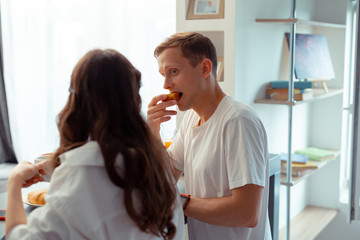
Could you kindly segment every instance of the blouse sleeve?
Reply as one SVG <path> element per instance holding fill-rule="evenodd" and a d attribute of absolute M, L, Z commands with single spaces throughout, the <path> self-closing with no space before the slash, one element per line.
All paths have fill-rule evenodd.
<path fill-rule="evenodd" d="M 32 240 L 36 239 L 43 240 L 50 239 L 54 240 L 65 239 L 72 239 L 69 226 L 64 220 L 59 212 L 50 206 L 46 205 L 47 206 L 37 208 L 30 213 L 27 220 L 27 224 L 22 224 L 18 225 L 12 229 L 6 238 L 8 240 Z"/>
<path fill-rule="evenodd" d="M 64 189 L 69 189 L 71 183 L 74 187 L 74 181 L 66 180 L 70 176 L 78 176 L 66 168 L 65 164 L 61 164 L 54 172 L 45 198 L 46 202 L 46 205 L 34 209 L 27 217 L 27 224 L 18 225 L 11 230 L 6 239 L 9 240 L 30 240 L 37 239 L 35 240 L 49 239 L 53 240 L 66 239 L 79 239 L 78 223 L 75 222 L 72 210 L 69 206 L 73 207 L 73 205 L 68 203 L 70 198 L 65 199 L 63 195 L 66 194 L 70 196 Z"/>

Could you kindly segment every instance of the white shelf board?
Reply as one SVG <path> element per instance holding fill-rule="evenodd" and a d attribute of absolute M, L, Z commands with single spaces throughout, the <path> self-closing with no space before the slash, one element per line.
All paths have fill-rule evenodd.
<path fill-rule="evenodd" d="M 182 28 L 185 30 L 183 31 L 196 31 L 194 32 L 202 31 L 200 32 L 209 31 L 225 31 L 226 23 L 225 19 L 207 19 L 205 20 L 202 19 L 198 20 L 188 20 L 184 21 Z"/>
<path fill-rule="evenodd" d="M 262 99 L 257 99 L 253 102 L 263 104 L 284 105 L 298 105 L 300 104 L 312 102 L 318 100 L 323 99 L 341 94 L 343 93 L 343 89 L 329 89 L 329 90 L 326 94 L 323 89 L 319 89 L 315 88 L 313 90 L 313 97 L 309 99 L 301 101 L 295 101 L 291 102 L 287 101 L 273 100 L 268 98 Z"/>
<path fill-rule="evenodd" d="M 291 220 L 290 227 L 290 240 L 304 240 L 315 239 L 318 234 L 334 219 L 338 212 L 337 209 L 326 208 L 313 206 L 307 206 L 304 210 Z M 285 227 L 280 229 L 279 236 L 279 240 L 284 240 L 285 238 L 286 231 Z"/>
<path fill-rule="evenodd" d="M 338 158 L 340 152 L 338 152 L 336 156 L 333 159 L 321 161 L 310 161 L 309 159 L 309 163 L 311 163 L 317 165 L 318 168 L 307 172 L 305 175 L 297 177 L 293 176 L 292 178 L 292 182 L 291 184 L 287 184 L 286 181 L 286 176 L 285 174 L 281 174 L 281 183 L 282 185 L 286 185 L 293 186 L 309 177 L 310 176 L 315 173 L 328 164 Z"/>
<path fill-rule="evenodd" d="M 342 29 L 346 29 L 346 25 L 344 24 L 329 23 L 323 22 L 314 21 L 302 20 L 299 19 L 298 22 L 298 24 L 309 25 L 321 27 L 336 28 Z"/>
<path fill-rule="evenodd" d="M 321 27 L 336 28 L 345 29 L 346 27 L 346 25 L 345 24 L 341 24 L 322 22 L 316 21 L 304 20 L 296 18 L 286 18 L 282 19 L 256 19 L 256 22 L 273 23 L 295 23 L 304 25 L 308 25 Z"/>

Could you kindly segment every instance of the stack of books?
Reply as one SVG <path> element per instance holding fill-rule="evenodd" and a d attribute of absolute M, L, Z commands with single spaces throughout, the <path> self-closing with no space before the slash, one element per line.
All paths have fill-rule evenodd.
<path fill-rule="evenodd" d="M 267 94 L 268 98 L 275 100 L 279 100 L 286 101 L 288 100 L 288 93 L 289 81 L 272 81 L 271 83 L 270 81 L 270 86 L 267 90 Z M 313 97 L 313 91 L 312 89 L 313 85 L 311 81 L 294 81 L 294 100 L 299 101 L 305 100 L 309 99 Z"/>
<path fill-rule="evenodd" d="M 315 164 L 308 162 L 308 156 L 301 154 L 294 153 L 291 155 L 292 169 L 292 176 L 295 177 L 299 177 L 304 175 L 318 168 Z M 288 154 L 286 153 L 282 153 L 280 154 L 281 164 L 281 173 L 286 175 L 287 171 L 287 164 Z"/>
<path fill-rule="evenodd" d="M 333 159 L 338 155 L 338 152 L 326 149 L 315 147 L 309 147 L 299 150 L 296 151 L 297 154 L 302 154 L 308 156 L 309 159 L 313 161 L 321 161 Z"/>

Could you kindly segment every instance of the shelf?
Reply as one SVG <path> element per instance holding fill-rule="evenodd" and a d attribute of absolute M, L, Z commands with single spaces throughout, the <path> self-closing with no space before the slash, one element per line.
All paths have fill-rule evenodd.
<path fill-rule="evenodd" d="M 338 209 L 322 208 L 324 207 L 307 206 L 303 211 L 291 220 L 290 227 L 290 240 L 302 240 L 315 239 L 318 234 L 334 219 L 338 212 Z M 281 240 L 285 239 L 286 231 L 284 226 L 280 231 L 279 238 Z"/>
<path fill-rule="evenodd" d="M 307 161 L 310 163 L 317 165 L 318 168 L 307 172 L 305 175 L 297 177 L 292 176 L 292 183 L 290 184 L 286 184 L 286 176 L 285 174 L 281 174 L 281 179 L 280 181 L 282 185 L 286 185 L 293 186 L 312 175 L 328 164 L 333 161 L 339 156 L 340 152 L 338 152 L 334 158 L 329 160 L 319 161 Z"/>
<path fill-rule="evenodd" d="M 308 103 L 317 100 L 323 99 L 341 94 L 343 93 L 343 89 L 328 89 L 330 90 L 326 93 L 325 94 L 323 89 L 313 89 L 313 97 L 310 99 L 305 100 L 301 101 L 297 101 L 291 102 L 287 101 L 273 100 L 268 98 L 264 99 L 258 99 L 253 102 L 257 103 L 264 104 L 285 105 L 298 105 L 304 103 Z"/>
<path fill-rule="evenodd" d="M 304 25 L 308 25 L 321 27 L 336 28 L 345 29 L 347 25 L 343 24 L 339 24 L 322 22 L 305 20 L 300 19 L 296 18 L 286 18 L 284 19 L 256 19 L 256 22 L 275 23 L 295 23 Z"/>
<path fill-rule="evenodd" d="M 298 21 L 298 19 L 296 18 L 286 18 L 282 19 L 278 18 L 276 19 L 256 19 L 256 22 L 260 22 L 273 23 L 294 23 Z"/>
<path fill-rule="evenodd" d="M 226 24 L 225 19 L 201 19 L 197 20 L 187 20 L 183 23 L 184 25 L 184 29 L 186 29 L 186 31 L 199 31 L 201 28 L 201 31 L 225 31 L 225 28 Z"/>
<path fill-rule="evenodd" d="M 340 24 L 330 23 L 314 21 L 302 20 L 298 20 L 298 24 L 309 25 L 321 27 L 336 28 L 342 29 L 346 29 L 346 25 L 344 24 Z"/>

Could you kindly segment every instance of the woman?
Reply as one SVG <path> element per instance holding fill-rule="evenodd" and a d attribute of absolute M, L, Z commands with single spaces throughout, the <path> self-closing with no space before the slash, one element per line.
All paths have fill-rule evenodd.
<path fill-rule="evenodd" d="M 21 201 L 21 186 L 28 186 L 42 180 L 44 163 L 34 164 L 22 162 L 14 170 L 9 179 L 8 188 L 8 200 L 6 228 L 7 239 L 174 239 L 183 239 L 183 213 L 175 185 L 170 177 L 167 152 L 161 144 L 151 133 L 140 113 L 141 100 L 139 94 L 140 84 L 140 74 L 124 56 L 113 50 L 93 50 L 86 54 L 75 67 L 72 73 L 69 100 L 59 115 L 60 145 L 53 157 L 55 168 L 46 197 L 46 205 L 33 211 L 27 221 Z"/>

